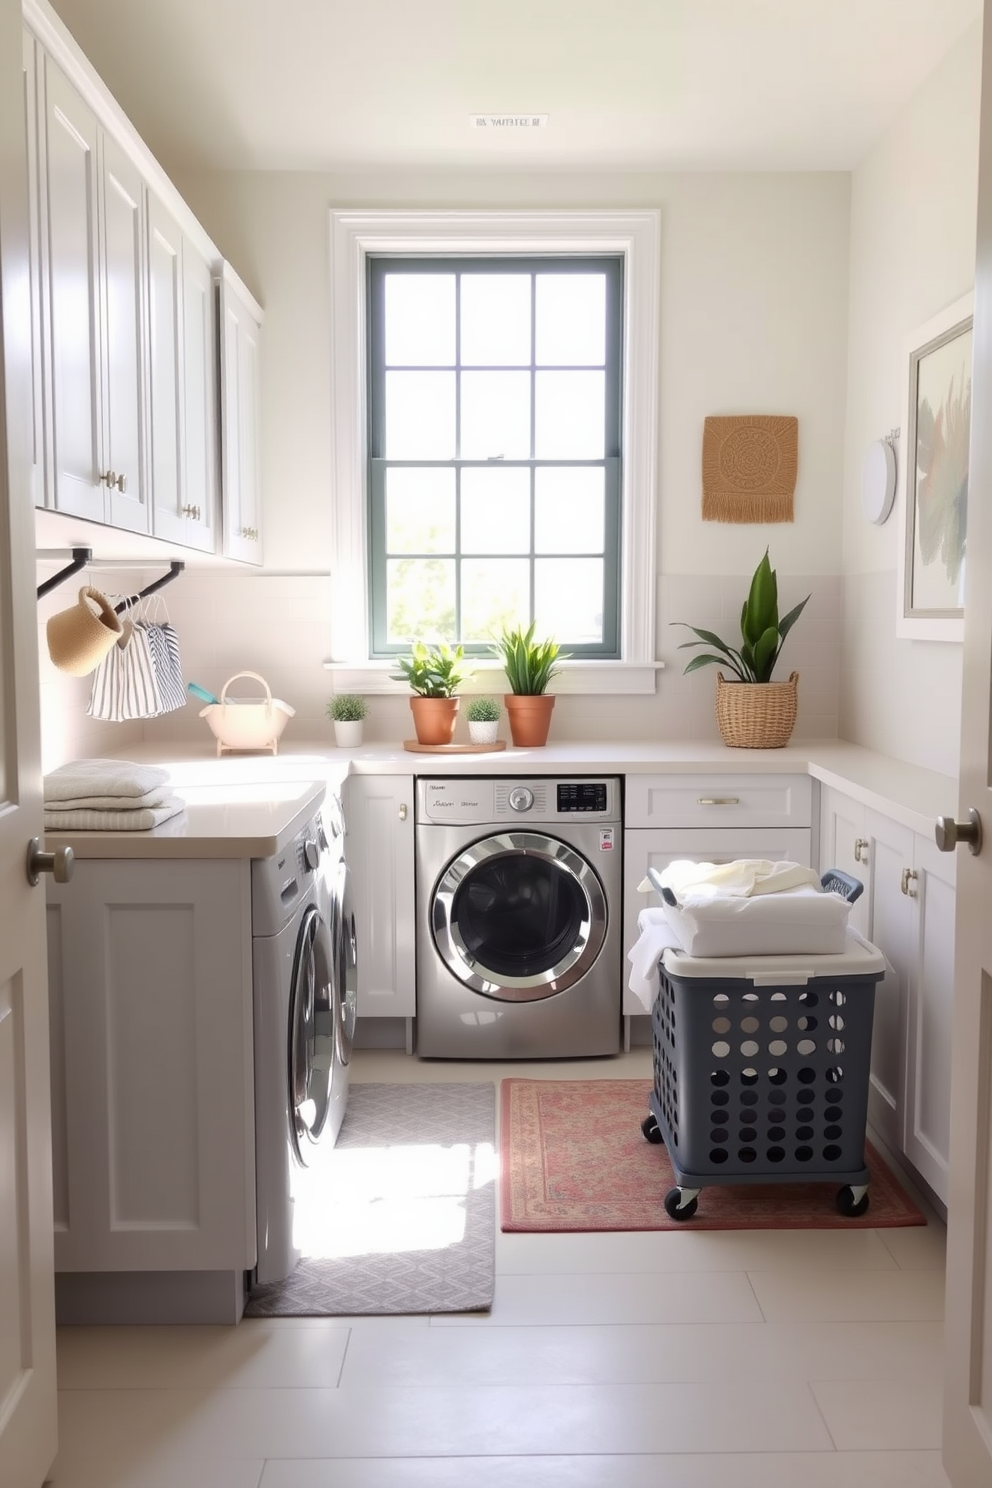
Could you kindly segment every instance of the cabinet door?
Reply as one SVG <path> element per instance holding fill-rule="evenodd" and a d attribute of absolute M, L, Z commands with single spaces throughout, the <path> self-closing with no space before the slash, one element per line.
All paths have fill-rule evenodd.
<path fill-rule="evenodd" d="M 346 857 L 353 879 L 358 950 L 358 1016 L 413 1016 L 415 1012 L 415 926 L 413 784 L 411 776 L 352 776 L 346 781 L 343 801 L 346 826 Z"/>
<path fill-rule="evenodd" d="M 99 321 L 98 251 L 97 128 L 95 118 L 56 66 L 45 60 L 45 125 L 47 192 L 47 269 L 45 301 L 49 329 L 54 487 L 54 504 L 58 510 L 93 520 L 105 520 L 99 375 L 100 338 Z"/>
<path fill-rule="evenodd" d="M 870 883 L 869 844 L 865 834 L 865 807 L 831 787 L 821 787 L 820 806 L 819 865 L 821 874 L 832 867 L 849 874 L 863 883 L 865 889 L 850 910 L 849 923 L 863 935 L 868 936 L 870 919 Z"/>
<path fill-rule="evenodd" d="M 893 969 L 876 988 L 871 1060 L 869 1118 L 882 1137 L 896 1150 L 902 1151 L 905 1113 L 906 1066 L 905 1062 L 908 992 L 913 969 L 915 920 L 914 903 L 904 889 L 904 873 L 912 872 L 913 832 L 867 808 L 864 813 L 865 835 L 868 841 L 870 912 L 869 938 L 886 956 Z"/>
<path fill-rule="evenodd" d="M 186 537 L 186 516 L 184 512 L 182 430 L 182 232 L 155 197 L 148 196 L 148 258 L 149 352 L 147 361 L 149 422 L 149 462 L 153 535 L 182 544 Z"/>
<path fill-rule="evenodd" d="M 108 501 L 106 514 L 112 526 L 136 532 L 150 532 L 150 513 L 146 497 L 143 412 L 144 386 L 144 322 L 143 301 L 144 268 L 143 185 L 141 176 L 114 141 L 104 134 L 101 139 L 101 196 L 103 235 L 103 382 Z"/>
<path fill-rule="evenodd" d="M 914 836 L 914 877 L 909 883 L 915 914 L 914 963 L 910 978 L 908 1003 L 904 1153 L 942 1201 L 947 1202 L 950 1123 L 951 1044 L 954 979 L 955 894 L 956 856 L 940 853 L 933 841 L 918 834 Z"/>
<path fill-rule="evenodd" d="M 185 543 L 202 551 L 215 552 L 217 543 L 218 462 L 217 457 L 217 370 L 214 291 L 210 266 L 189 239 L 184 237 L 182 249 L 183 378 L 183 487 L 186 516 Z"/>
<path fill-rule="evenodd" d="M 261 563 L 261 526 L 259 497 L 258 444 L 260 401 L 260 327 L 251 310 L 225 277 L 220 284 L 221 393 L 221 450 L 224 556 Z"/>
<path fill-rule="evenodd" d="M 638 939 L 637 918 L 641 910 L 660 903 L 655 893 L 639 893 L 639 885 L 646 877 L 649 866 L 659 871 L 680 858 L 719 863 L 746 857 L 768 858 L 773 861 L 789 860 L 807 866 L 811 864 L 811 834 L 809 829 L 792 828 L 707 829 L 627 829 L 624 834 L 624 956 Z M 644 1006 L 627 989 L 625 976 L 623 1014 L 644 1014 Z M 625 959 L 624 972 L 629 969 Z"/>
<path fill-rule="evenodd" d="M 248 861 L 78 861 L 71 885 L 49 885 L 49 934 L 53 1036 L 53 1071 L 65 1090 L 65 1104 L 55 1112 L 56 1266 L 57 1271 L 235 1269 L 253 1266 L 255 1235 L 250 886 Z"/>

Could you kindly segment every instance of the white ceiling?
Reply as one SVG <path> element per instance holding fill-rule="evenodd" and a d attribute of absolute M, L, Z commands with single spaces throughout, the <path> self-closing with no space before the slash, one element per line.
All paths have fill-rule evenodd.
<path fill-rule="evenodd" d="M 982 0 L 52 0 L 57 11 L 155 153 L 168 165 L 284 170 L 415 169 L 522 170 L 851 169 L 982 9 Z M 549 113 L 549 128 L 512 135 L 469 127 L 470 113 Z"/>

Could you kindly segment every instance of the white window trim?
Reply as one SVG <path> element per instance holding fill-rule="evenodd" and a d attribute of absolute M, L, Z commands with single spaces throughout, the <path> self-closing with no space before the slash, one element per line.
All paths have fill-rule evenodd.
<path fill-rule="evenodd" d="M 624 258 L 623 418 L 621 662 L 587 661 L 565 663 L 554 689 L 559 692 L 642 693 L 655 691 L 655 604 L 658 389 L 658 338 L 660 279 L 660 211 L 646 209 L 633 211 L 331 211 L 331 426 L 333 445 L 332 659 L 324 665 L 334 673 L 334 686 L 369 692 L 407 692 L 406 685 L 391 682 L 388 673 L 394 662 L 369 660 L 367 586 L 367 402 L 366 257 L 375 253 L 459 255 L 620 253 Z M 483 676 L 497 667 L 483 662 L 478 669 Z"/>

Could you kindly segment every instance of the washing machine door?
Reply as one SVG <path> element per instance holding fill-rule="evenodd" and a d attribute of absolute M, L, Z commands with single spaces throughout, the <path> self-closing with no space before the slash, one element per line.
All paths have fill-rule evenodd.
<path fill-rule="evenodd" d="M 341 1065 L 347 1065 L 351 1060 L 357 1012 L 357 937 L 350 874 L 345 863 L 341 862 L 336 870 L 330 891 L 330 927 L 334 974 L 333 981 L 337 1015 L 336 1026 L 337 1056 Z"/>
<path fill-rule="evenodd" d="M 335 1049 L 337 1013 L 327 927 L 316 907 L 311 905 L 303 916 L 297 941 L 289 1006 L 288 1047 L 289 1114 L 291 1148 L 300 1163 L 307 1166 L 309 1149 L 317 1143 L 327 1118 Z"/>
<path fill-rule="evenodd" d="M 607 932 L 607 903 L 600 880 L 590 863 L 566 843 L 540 832 L 511 832 L 491 835 L 463 849 L 446 867 L 435 887 L 429 912 L 435 946 L 451 972 L 469 989 L 497 1000 L 520 1002 L 539 1000 L 565 991 L 587 973 L 601 951 Z"/>

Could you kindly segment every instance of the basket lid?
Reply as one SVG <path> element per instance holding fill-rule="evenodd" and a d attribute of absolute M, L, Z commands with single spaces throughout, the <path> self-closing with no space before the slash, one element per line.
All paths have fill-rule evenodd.
<path fill-rule="evenodd" d="M 886 965 L 883 953 L 848 926 L 845 950 L 841 953 L 801 955 L 758 955 L 727 957 L 692 957 L 680 949 L 665 948 L 662 959 L 666 972 L 675 977 L 720 980 L 746 980 L 755 985 L 803 985 L 816 978 L 857 977 L 878 979 L 885 973 Z"/>

